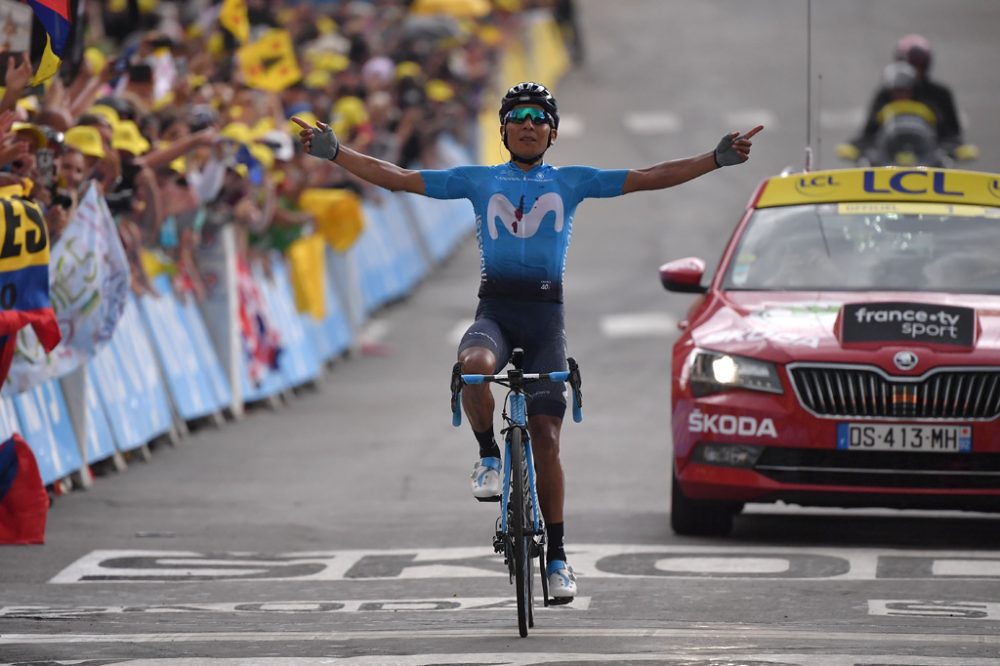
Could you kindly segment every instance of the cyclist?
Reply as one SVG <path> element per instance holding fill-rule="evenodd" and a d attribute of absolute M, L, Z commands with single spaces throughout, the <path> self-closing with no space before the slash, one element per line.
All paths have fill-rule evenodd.
<path fill-rule="evenodd" d="M 506 364 L 514 347 L 524 348 L 524 372 L 536 372 L 567 368 L 562 296 L 563 271 L 576 204 L 588 197 L 612 197 L 635 191 L 660 189 L 677 185 L 722 167 L 747 161 L 753 136 L 763 128 L 759 125 L 744 134 L 729 132 L 713 151 L 640 169 L 604 170 L 583 166 L 553 167 L 542 159 L 558 136 L 559 112 L 555 98 L 541 83 L 525 82 L 511 87 L 500 101 L 500 136 L 512 159 L 496 166 L 462 166 L 444 170 L 410 170 L 368 156 L 341 145 L 329 126 L 320 122 L 315 129 L 295 117 L 303 144 L 311 155 L 332 160 L 362 179 L 391 190 L 402 190 L 441 199 L 466 198 L 472 201 L 476 213 L 481 266 L 481 278 L 476 319 L 461 340 L 457 354 L 465 373 L 495 374 Z M 533 443 L 540 506 L 547 528 L 547 572 L 550 595 L 562 602 L 575 597 L 578 588 L 572 568 L 567 564 L 564 546 L 564 478 L 559 456 L 559 436 L 566 403 L 564 384 L 534 383 L 527 392 L 528 430 Z M 494 401 L 488 385 L 470 385 L 463 389 L 463 406 L 480 448 L 472 476 L 472 494 L 481 501 L 496 501 L 500 492 L 500 449 L 493 434 Z"/>

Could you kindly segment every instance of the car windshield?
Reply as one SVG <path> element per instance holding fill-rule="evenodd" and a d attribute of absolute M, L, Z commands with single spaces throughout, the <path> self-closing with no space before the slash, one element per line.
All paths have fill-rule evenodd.
<path fill-rule="evenodd" d="M 1000 261 L 995 250 L 1000 246 L 1000 208 L 930 203 L 891 203 L 865 202 L 762 208 L 754 212 L 740 239 L 737 250 L 725 273 L 724 289 L 781 291 L 810 290 L 834 291 L 853 290 L 938 291 L 968 293 L 1000 293 Z"/>

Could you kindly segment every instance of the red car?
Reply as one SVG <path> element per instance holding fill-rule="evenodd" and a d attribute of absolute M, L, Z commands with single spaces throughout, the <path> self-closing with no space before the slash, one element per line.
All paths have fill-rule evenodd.
<path fill-rule="evenodd" d="M 768 178 L 754 193 L 708 287 L 702 285 L 706 263 L 694 257 L 670 262 L 659 269 L 667 290 L 701 294 L 690 310 L 672 354 L 673 480 L 671 522 L 676 534 L 727 534 L 745 502 L 775 502 L 846 507 L 882 507 L 1000 511 L 1000 175 L 940 169 L 886 167 L 800 173 Z"/>

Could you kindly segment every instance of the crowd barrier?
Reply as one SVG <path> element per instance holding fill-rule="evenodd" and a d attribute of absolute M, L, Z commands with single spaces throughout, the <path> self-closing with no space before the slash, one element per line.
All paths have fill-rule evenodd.
<path fill-rule="evenodd" d="M 37 458 L 43 483 L 50 486 L 73 478 L 86 484 L 90 466 L 138 449 L 162 438 L 177 439 L 196 421 L 241 417 L 247 406 L 317 381 L 330 363 L 356 347 L 359 331 L 378 309 L 411 293 L 434 267 L 442 262 L 474 228 L 473 211 L 468 201 L 437 201 L 418 196 L 380 190 L 364 202 L 365 229 L 348 251 L 337 253 L 316 237 L 304 240 L 301 251 L 310 255 L 307 269 L 321 272 L 311 299 L 321 304 L 316 312 L 302 312 L 297 305 L 292 273 L 299 259 L 275 253 L 249 267 L 268 321 L 277 332 L 280 348 L 276 363 L 254 382 L 240 327 L 235 232 L 229 225 L 209 231 L 198 260 L 207 277 L 208 293 L 202 303 L 176 295 L 166 274 L 154 279 L 155 295 L 130 296 L 112 339 L 78 371 L 0 400 L 0 436 L 20 432 Z M 471 163 L 471 156 L 453 144 L 454 160 Z"/>
<path fill-rule="evenodd" d="M 166 275 L 154 280 L 157 295 L 130 296 L 112 339 L 84 365 L 72 373 L 11 396 L 0 396 L 0 442 L 17 432 L 27 441 L 37 460 L 43 483 L 57 488 L 69 479 L 88 485 L 91 465 L 126 455 L 158 439 L 182 437 L 193 421 L 240 419 L 248 406 L 317 380 L 330 363 L 356 347 L 365 322 L 382 307 L 411 293 L 431 270 L 445 261 L 476 227 L 472 207 L 467 200 L 441 201 L 410 194 L 378 191 L 363 203 L 365 227 L 353 246 L 337 253 L 317 238 L 307 239 L 299 249 L 321 278 L 314 281 L 309 313 L 297 306 L 292 273 L 305 259 L 275 253 L 249 271 L 282 347 L 276 363 L 254 382 L 240 324 L 240 306 L 235 233 L 230 225 L 205 230 L 197 259 L 208 289 L 202 303 L 175 294 Z M 540 12 L 524 42 L 508 46 L 499 82 L 502 87 L 524 79 L 557 81 L 565 71 L 567 60 L 554 24 Z M 484 112 L 479 121 L 477 147 L 481 163 L 502 161 L 494 114 Z M 454 140 L 444 139 L 439 151 L 450 164 L 475 164 L 472 152 Z M 544 73 L 528 69 L 538 63 L 545 63 Z"/>

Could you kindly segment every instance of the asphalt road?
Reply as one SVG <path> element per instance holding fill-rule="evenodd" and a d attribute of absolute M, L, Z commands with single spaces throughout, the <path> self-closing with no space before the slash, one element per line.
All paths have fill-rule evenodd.
<path fill-rule="evenodd" d="M 750 506 L 729 539 L 679 539 L 669 531 L 669 347 L 690 299 L 662 291 L 655 269 L 666 260 L 694 254 L 714 262 L 755 184 L 787 166 L 802 167 L 807 133 L 806 3 L 786 0 L 626 0 L 614 2 L 581 2 L 588 61 L 557 88 L 565 129 L 549 156 L 552 163 L 634 168 L 711 149 L 724 132 L 764 122 L 749 164 L 717 172 L 673 190 L 584 203 L 578 211 L 565 286 L 570 350 L 584 368 L 586 420 L 564 427 L 568 553 L 580 576 L 581 597 L 570 606 L 539 611 L 532 636 L 518 639 L 512 592 L 490 547 L 495 509 L 470 500 L 467 477 L 476 452 L 470 433 L 450 427 L 447 383 L 455 346 L 454 335 L 473 314 L 479 261 L 471 240 L 409 298 L 379 314 L 367 331 L 385 354 L 353 357 L 337 365 L 316 391 L 305 391 L 277 411 L 259 410 L 218 430 L 207 428 L 81 493 L 59 498 L 50 513 L 46 546 L 0 548 L 0 663 L 188 664 L 575 664 L 987 666 L 1000 661 L 1000 519 L 988 516 Z M 1000 171 L 1000 70 L 996 66 L 1000 5 L 991 0 L 843 0 L 812 4 L 812 135 L 818 166 L 838 166 L 831 147 L 854 133 L 871 91 L 900 34 L 925 33 L 935 48 L 934 73 L 952 85 L 982 159 L 971 168 Z"/>

